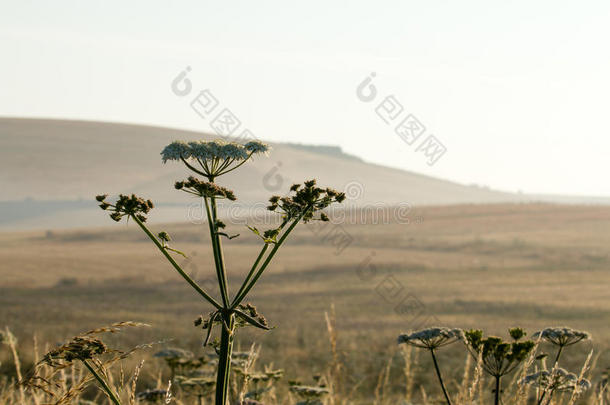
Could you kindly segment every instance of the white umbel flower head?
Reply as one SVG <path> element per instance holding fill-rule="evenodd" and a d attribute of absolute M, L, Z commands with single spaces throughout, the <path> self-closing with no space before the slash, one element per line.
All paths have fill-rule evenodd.
<path fill-rule="evenodd" d="M 544 329 L 533 334 L 532 338 L 536 339 L 540 338 L 560 347 L 573 345 L 581 341 L 590 339 L 590 334 L 585 331 L 579 331 L 566 327 L 554 327 Z"/>
<path fill-rule="evenodd" d="M 526 376 L 519 381 L 519 385 L 530 385 L 542 388 L 547 391 L 555 391 L 562 392 L 575 390 L 579 393 L 589 389 L 591 385 L 590 381 L 586 379 L 580 379 L 576 374 L 569 372 L 562 368 L 556 368 L 550 371 L 544 370 Z"/>
<path fill-rule="evenodd" d="M 199 174 L 212 178 L 227 173 L 251 158 L 255 154 L 265 153 L 270 149 L 267 145 L 259 141 L 250 141 L 244 145 L 236 142 L 227 142 L 220 140 L 213 141 L 195 141 L 189 142 L 179 141 L 175 141 L 166 146 L 161 153 L 163 163 L 172 160 L 178 161 L 183 160 L 188 168 Z M 200 165 L 201 169 L 195 167 Z"/>
<path fill-rule="evenodd" d="M 406 344 L 425 349 L 433 350 L 464 339 L 464 334 L 463 330 L 458 328 L 436 327 L 430 328 L 407 334 L 403 334 L 398 337 L 398 344 Z"/>

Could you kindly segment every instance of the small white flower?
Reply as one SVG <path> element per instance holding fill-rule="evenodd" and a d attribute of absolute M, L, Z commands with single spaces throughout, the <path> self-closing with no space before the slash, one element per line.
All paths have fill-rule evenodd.
<path fill-rule="evenodd" d="M 165 147 L 161 153 L 163 163 L 165 163 L 169 160 L 174 160 L 187 159 L 191 157 L 191 149 L 187 143 L 183 141 L 174 141 Z"/>
<path fill-rule="evenodd" d="M 266 153 L 271 149 L 268 145 L 263 143 L 259 141 L 250 141 L 244 145 L 245 149 L 250 152 L 254 154 L 262 153 Z"/>
<path fill-rule="evenodd" d="M 238 161 L 240 161 L 248 158 L 248 153 L 244 146 L 236 143 L 227 143 L 222 146 L 221 151 L 221 159 L 232 159 Z"/>
<path fill-rule="evenodd" d="M 191 150 L 192 157 L 200 159 L 206 161 L 214 157 L 209 147 L 208 142 L 200 141 L 193 141 L 188 144 Z"/>

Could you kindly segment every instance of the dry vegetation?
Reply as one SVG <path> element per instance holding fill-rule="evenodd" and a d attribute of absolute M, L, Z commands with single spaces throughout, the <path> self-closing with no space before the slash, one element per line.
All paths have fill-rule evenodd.
<path fill-rule="evenodd" d="M 610 366 L 607 344 L 610 333 L 609 267 L 610 261 L 610 208 L 591 206 L 530 205 L 437 206 L 413 211 L 410 224 L 374 224 L 370 215 L 364 224 L 352 219 L 341 225 L 304 225 L 297 230 L 255 290 L 252 299 L 276 328 L 269 332 L 250 331 L 240 334 L 238 345 L 246 351 L 254 340 L 263 346 L 258 363 L 285 369 L 286 379 L 297 378 L 311 382 L 311 375 L 321 373 L 331 376 L 340 368 L 342 389 L 363 403 L 399 403 L 409 385 L 413 402 L 422 403 L 423 387 L 429 398 L 439 398 L 440 390 L 432 383 L 428 359 L 410 352 L 408 385 L 405 380 L 405 363 L 395 340 L 399 333 L 433 323 L 465 328 L 482 328 L 488 333 L 505 334 L 508 327 L 519 325 L 531 332 L 550 326 L 566 325 L 591 332 L 594 340 L 566 354 L 564 368 L 579 371 L 590 349 L 595 348 L 593 382 L 598 383 L 605 367 Z M 139 329 L 110 339 L 125 347 L 173 338 L 167 345 L 180 346 L 202 355 L 202 331 L 189 326 L 198 315 L 209 311 L 174 273 L 134 225 L 96 230 L 0 234 L 0 325 L 8 325 L 19 339 L 19 354 L 25 371 L 34 362 L 33 339 L 49 347 L 91 327 L 127 319 L 152 324 L 151 328 Z M 154 231 L 167 230 L 175 238 L 174 246 L 190 255 L 189 271 L 204 284 L 215 275 L 209 257 L 211 253 L 204 225 L 153 225 Z M 232 286 L 257 252 L 258 242 L 244 231 L 241 237 L 225 244 Z M 151 388 L 168 379 L 169 373 L 162 361 L 148 359 L 157 348 L 137 353 L 125 371 L 130 374 L 140 358 L 147 358 L 138 387 Z M 463 381 L 465 352 L 452 347 L 441 353 L 449 386 L 455 391 Z M 324 314 L 334 304 L 336 312 L 336 349 L 334 357 Z M 352 241 L 343 251 L 335 246 L 337 240 L 323 235 L 340 228 Z M 2 374 L 14 376 L 11 351 L 1 348 Z M 405 298 L 411 305 L 403 314 L 394 310 Z"/>

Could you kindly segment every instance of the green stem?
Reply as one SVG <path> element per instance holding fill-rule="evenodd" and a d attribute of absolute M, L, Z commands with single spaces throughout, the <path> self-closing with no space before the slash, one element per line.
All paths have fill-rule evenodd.
<path fill-rule="evenodd" d="M 541 405 L 545 396 L 547 392 L 546 387 L 543 391 L 541 396 L 540 396 L 538 401 L 537 402 L 538 405 Z"/>
<path fill-rule="evenodd" d="M 565 346 L 561 345 L 560 345 L 556 356 L 555 359 L 553 366 L 554 368 L 557 365 L 559 360 L 562 353 L 563 347 Z"/>
<path fill-rule="evenodd" d="M 235 325 L 235 315 L 226 311 L 221 314 L 223 320 L 220 347 L 216 386 L 216 405 L 227 405 L 228 396 L 229 380 L 231 365 L 231 360 L 233 345 Z"/>
<path fill-rule="evenodd" d="M 448 405 L 451 405 L 451 401 L 445 387 L 440 370 L 439 366 L 438 365 L 436 357 L 433 349 L 430 350 L 432 357 L 433 361 L 437 376 L 438 376 L 439 382 L 441 386 L 443 394 L 444 394 L 446 401 Z"/>
<path fill-rule="evenodd" d="M 158 248 L 181 276 L 202 296 L 215 307 L 220 310 L 222 307 L 214 298 L 209 295 L 193 280 L 187 275 L 171 256 L 158 240 L 139 219 L 135 216 L 131 216 L 135 222 L 136 222 L 155 244 Z"/>
<path fill-rule="evenodd" d="M 120 401 L 115 394 L 104 380 L 95 369 L 91 366 L 87 360 L 83 359 L 82 361 L 83 363 L 99 383 L 103 389 L 115 405 L 121 405 Z"/>
<path fill-rule="evenodd" d="M 216 218 L 212 211 L 210 210 L 210 206 L 208 202 L 207 197 L 204 197 L 204 200 L 206 208 L 206 213 L 208 220 L 211 241 L 213 249 L 213 253 L 217 277 L 222 300 L 225 308 L 228 306 L 229 299 L 228 297 L 226 285 L 224 285 L 224 278 L 222 274 L 222 270 L 220 262 L 220 258 L 221 254 L 219 247 L 217 244 L 216 231 Z"/>
<path fill-rule="evenodd" d="M 495 390 L 494 403 L 495 405 L 499 405 L 500 397 L 500 376 L 495 376 Z"/>
<path fill-rule="evenodd" d="M 232 171 L 236 169 L 248 161 L 253 154 L 255 152 L 250 152 L 250 153 L 247 158 L 237 165 L 223 172 L 221 172 L 217 175 L 223 175 Z"/>
<path fill-rule="evenodd" d="M 203 176 L 207 176 L 207 174 L 203 172 L 200 171 L 188 163 L 185 159 L 181 157 L 181 159 L 186 166 L 190 169 L 199 174 Z"/>
<path fill-rule="evenodd" d="M 229 300 L 228 289 L 228 284 L 225 266 L 224 262 L 224 258 L 222 246 L 221 239 L 216 231 L 216 227 L 215 222 L 213 228 L 214 232 L 213 237 L 215 241 L 217 249 L 218 260 L 220 272 L 219 274 L 222 279 L 222 287 L 223 301 L 227 308 Z M 212 213 L 214 221 L 218 219 L 216 200 L 214 196 L 211 196 L 210 199 Z"/>
<path fill-rule="evenodd" d="M 308 210 L 307 208 L 298 216 L 290 226 L 284 233 L 280 239 L 276 244 L 265 260 L 261 267 L 248 285 L 239 296 L 236 296 L 231 305 L 232 308 L 234 308 L 241 303 L 248 293 L 251 290 L 258 280 L 286 238 L 298 223 Z"/>

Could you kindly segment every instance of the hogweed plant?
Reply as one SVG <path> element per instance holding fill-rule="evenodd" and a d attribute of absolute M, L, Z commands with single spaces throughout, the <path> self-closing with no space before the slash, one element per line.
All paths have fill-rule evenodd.
<path fill-rule="evenodd" d="M 558 393 L 567 392 L 578 395 L 592 387 L 590 381 L 575 374 L 567 371 L 565 369 L 556 367 L 549 371 L 543 370 L 526 376 L 519 381 L 519 385 L 530 385 L 539 389 L 539 394 L 537 395 L 536 402 L 537 405 L 547 404 L 551 402 L 553 394 Z"/>
<path fill-rule="evenodd" d="M 328 217 L 320 211 L 335 202 L 341 203 L 346 195 L 333 189 L 317 187 L 315 180 L 310 180 L 301 185 L 297 183 L 290 188 L 290 194 L 286 196 L 271 196 L 268 209 L 281 215 L 279 226 L 262 232 L 254 227 L 249 227 L 251 231 L 261 238 L 262 244 L 261 250 L 234 297 L 230 297 L 222 239 L 231 240 L 239 235 L 230 235 L 225 231 L 226 225 L 219 217 L 218 201 L 223 199 L 232 201 L 237 200 L 234 192 L 216 183 L 218 177 L 235 170 L 257 155 L 266 154 L 270 148 L 257 140 L 243 144 L 219 141 L 201 141 L 191 142 L 175 141 L 165 147 L 161 153 L 163 163 L 170 161 L 181 162 L 196 175 L 175 183 L 176 189 L 202 199 L 205 206 L 216 274 L 219 289 L 220 303 L 185 272 L 171 254 L 184 254 L 169 247 L 170 237 L 165 231 L 155 235 L 145 224 L 147 215 L 154 206 L 152 202 L 135 196 L 120 195 L 114 204 L 107 202 L 107 195 L 100 195 L 96 197 L 102 209 L 110 212 L 110 217 L 117 222 L 124 218 L 133 220 L 145 233 L 179 274 L 213 309 L 209 316 L 200 318 L 195 324 L 207 330 L 206 345 L 215 325 L 220 325 L 220 342 L 217 348 L 219 359 L 217 370 L 215 405 L 226 405 L 228 397 L 229 379 L 236 327 L 248 325 L 265 330 L 269 329 L 267 322 L 252 305 L 243 304 L 244 300 L 260 278 L 287 238 L 299 222 L 307 222 L 316 219 L 328 222 Z"/>
<path fill-rule="evenodd" d="M 464 332 L 460 329 L 454 329 L 443 327 L 434 327 L 408 334 L 403 334 L 398 337 L 398 343 L 410 345 L 419 348 L 426 349 L 430 352 L 438 379 L 447 404 L 451 405 L 450 397 L 445 386 L 435 353 L 435 350 L 464 339 Z"/>
<path fill-rule="evenodd" d="M 542 340 L 552 344 L 557 347 L 557 351 L 554 362 L 554 366 L 558 363 L 561 355 L 564 348 L 578 343 L 590 339 L 590 335 L 588 332 L 575 330 L 567 327 L 553 327 L 551 328 L 546 328 L 533 334 L 532 337 L 536 339 L 542 339 Z"/>
<path fill-rule="evenodd" d="M 529 353 L 533 350 L 536 344 L 531 340 L 521 340 L 526 334 L 524 330 L 520 328 L 513 328 L 509 330 L 512 341 L 506 343 L 503 339 L 494 336 L 484 337 L 482 330 L 472 330 L 465 332 L 466 342 L 467 347 L 473 356 L 482 360 L 482 366 L 483 370 L 495 379 L 494 398 L 494 404 L 499 405 L 501 396 L 501 378 L 515 370 L 527 357 Z"/>

